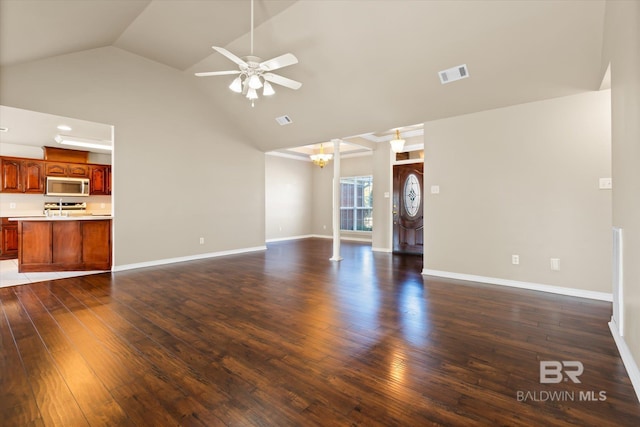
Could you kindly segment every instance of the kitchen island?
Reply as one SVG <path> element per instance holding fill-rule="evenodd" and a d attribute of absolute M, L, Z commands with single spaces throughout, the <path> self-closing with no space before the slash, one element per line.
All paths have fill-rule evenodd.
<path fill-rule="evenodd" d="M 110 270 L 112 249 L 111 238 L 111 230 L 112 216 L 88 216 L 26 217 L 18 217 L 9 219 L 18 222 L 18 272 L 90 271 L 95 270 Z"/>

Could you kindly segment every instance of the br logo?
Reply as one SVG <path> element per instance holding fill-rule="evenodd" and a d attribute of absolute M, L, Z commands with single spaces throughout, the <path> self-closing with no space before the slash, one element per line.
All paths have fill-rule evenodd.
<path fill-rule="evenodd" d="M 584 370 L 583 364 L 579 361 L 540 361 L 540 383 L 560 383 L 569 379 L 575 383 L 582 383 L 578 378 L 583 372 Z"/>

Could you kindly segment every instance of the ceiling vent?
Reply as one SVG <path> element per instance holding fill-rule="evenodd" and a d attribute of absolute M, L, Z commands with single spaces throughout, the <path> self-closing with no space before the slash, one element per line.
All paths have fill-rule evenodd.
<path fill-rule="evenodd" d="M 440 78 L 441 84 L 445 84 L 465 78 L 469 77 L 468 70 L 466 64 L 453 67 L 446 70 L 441 71 L 438 73 Z"/>
<path fill-rule="evenodd" d="M 285 115 L 283 116 L 277 117 L 275 120 L 282 126 L 292 123 L 292 119 L 287 115 Z"/>

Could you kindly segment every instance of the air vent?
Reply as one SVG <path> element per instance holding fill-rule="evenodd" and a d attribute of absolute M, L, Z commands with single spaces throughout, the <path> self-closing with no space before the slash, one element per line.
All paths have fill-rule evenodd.
<path fill-rule="evenodd" d="M 277 117 L 275 120 L 282 126 L 292 123 L 292 119 L 287 115 L 285 115 L 283 116 Z"/>
<path fill-rule="evenodd" d="M 469 77 L 468 70 L 466 64 L 465 64 L 450 68 L 446 70 L 441 71 L 438 73 L 442 84 L 446 84 L 455 81 L 465 78 Z"/>

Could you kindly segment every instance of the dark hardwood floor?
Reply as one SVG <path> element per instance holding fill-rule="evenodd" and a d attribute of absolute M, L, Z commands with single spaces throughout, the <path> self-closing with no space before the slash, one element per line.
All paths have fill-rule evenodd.
<path fill-rule="evenodd" d="M 422 277 L 420 257 L 373 253 L 368 245 L 343 242 L 341 263 L 329 262 L 332 248 L 329 240 L 313 239 L 272 244 L 262 252 L 135 270 L 65 279 L 0 289 L 0 426 L 95 426 L 220 426 L 334 426 L 498 425 L 519 426 L 640 426 L 640 407 L 607 325 L 611 315 L 611 303 L 494 286 Z M 585 368 L 578 382 L 540 383 L 540 361 L 580 361 Z"/>

